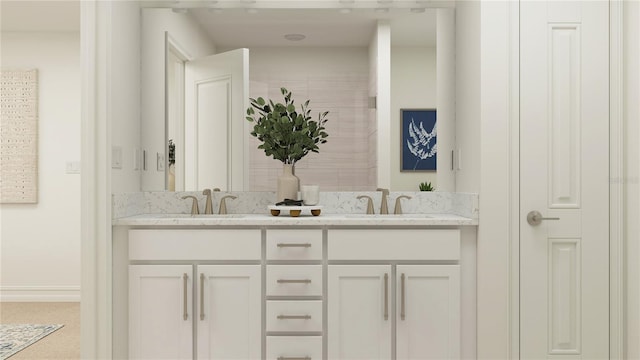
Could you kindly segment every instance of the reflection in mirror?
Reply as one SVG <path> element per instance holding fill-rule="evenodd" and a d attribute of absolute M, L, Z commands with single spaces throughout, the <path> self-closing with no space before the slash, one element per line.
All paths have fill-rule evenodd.
<path fill-rule="evenodd" d="M 333 9 L 262 9 L 252 14 L 242 9 L 225 9 L 218 12 L 205 9 L 190 9 L 186 14 L 173 12 L 169 9 L 143 9 L 143 33 L 150 36 L 149 25 L 170 33 L 164 46 L 166 62 L 166 123 L 162 146 L 168 155 L 170 138 L 175 145 L 175 165 L 167 166 L 166 189 L 179 191 L 218 187 L 228 190 L 219 180 L 203 180 L 190 184 L 184 177 L 191 157 L 212 158 L 211 154 L 199 154 L 193 142 L 194 130 L 185 119 L 184 82 L 184 61 L 241 48 L 249 48 L 249 96 L 269 98 L 280 102 L 280 86 L 289 89 L 298 101 L 309 99 L 312 112 L 330 110 L 327 128 L 329 142 L 320 148 L 320 153 L 308 156 L 296 166 L 296 173 L 304 184 L 319 184 L 322 191 L 343 191 L 372 190 L 379 186 L 399 190 L 418 190 L 419 183 L 429 181 L 438 189 L 452 189 L 448 179 L 441 181 L 443 170 L 450 171 L 452 141 L 447 143 L 447 133 L 453 134 L 453 114 L 448 115 L 449 126 L 442 126 L 443 119 L 438 111 L 438 172 L 405 173 L 400 171 L 400 108 L 440 108 L 443 102 L 439 94 L 442 79 L 455 82 L 455 74 L 441 75 L 441 57 L 436 48 L 438 9 L 428 9 L 420 14 L 405 9 L 389 9 L 385 12 L 372 9 L 356 9 L 349 14 L 343 14 Z M 265 156 L 257 141 L 249 135 L 250 127 L 243 114 L 232 116 L 232 123 L 242 122 L 241 134 L 226 135 L 231 143 L 226 147 L 231 153 L 240 146 L 241 155 L 228 164 L 215 164 L 214 168 L 224 168 L 240 161 L 243 172 L 238 172 L 243 178 L 233 190 L 258 191 L 274 191 L 282 167 L 280 163 Z M 143 63 L 153 62 L 147 41 L 154 41 L 143 37 Z M 286 34 L 303 34 L 305 39 L 294 41 L 285 39 Z M 143 180 L 143 189 L 152 191 L 154 180 Z M 148 134 L 144 126 L 157 126 L 143 119 L 143 134 Z M 143 82 L 143 91 L 155 91 Z M 447 44 L 449 49 L 455 48 L 455 44 Z M 152 177 L 156 174 L 149 173 L 142 176 Z M 190 146 L 195 149 L 188 156 Z"/>
<path fill-rule="evenodd" d="M 166 123 L 167 153 L 168 169 L 166 173 L 167 177 L 167 190 L 172 191 L 184 191 L 184 108 L 184 65 L 187 60 L 187 55 L 180 50 L 174 41 L 167 32 L 165 45 L 167 50 L 166 59 L 166 115 L 167 119 Z"/>

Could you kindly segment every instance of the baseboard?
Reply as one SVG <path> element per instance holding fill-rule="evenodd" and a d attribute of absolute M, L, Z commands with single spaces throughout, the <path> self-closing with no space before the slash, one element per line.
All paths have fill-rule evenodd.
<path fill-rule="evenodd" d="M 5 302 L 80 302 L 80 286 L 0 286 L 0 301 Z"/>

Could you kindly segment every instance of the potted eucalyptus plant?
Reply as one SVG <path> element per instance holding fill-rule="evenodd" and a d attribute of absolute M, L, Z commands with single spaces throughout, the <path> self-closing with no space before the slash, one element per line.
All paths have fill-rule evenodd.
<path fill-rule="evenodd" d="M 317 121 L 312 119 L 309 107 L 310 99 L 303 103 L 297 110 L 291 92 L 285 88 L 281 88 L 281 92 L 284 97 L 284 103 L 275 103 L 271 100 L 265 101 L 262 97 L 250 98 L 251 106 L 247 110 L 247 120 L 254 123 L 252 135 L 262 142 L 257 148 L 264 150 L 265 154 L 283 163 L 283 175 L 278 178 L 278 185 L 277 202 L 286 199 L 296 199 L 299 186 L 299 179 L 295 176 L 294 165 L 311 152 L 319 153 L 319 145 L 327 142 L 328 133 L 324 130 L 327 120 L 328 111 L 318 113 Z"/>

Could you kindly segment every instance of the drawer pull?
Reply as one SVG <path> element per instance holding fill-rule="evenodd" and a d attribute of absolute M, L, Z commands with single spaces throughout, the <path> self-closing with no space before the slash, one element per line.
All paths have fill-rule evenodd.
<path fill-rule="evenodd" d="M 278 243 L 277 246 L 279 248 L 295 247 L 310 248 L 312 244 L 308 243 Z"/>
<path fill-rule="evenodd" d="M 278 314 L 277 319 L 282 320 L 299 319 L 297 320 L 310 320 L 312 317 L 309 315 L 279 315 Z"/>
<path fill-rule="evenodd" d="M 406 304 L 405 306 L 406 301 L 405 296 L 405 275 L 403 272 L 401 275 L 401 320 L 405 320 L 405 313 L 406 315 L 405 308 Z"/>
<path fill-rule="evenodd" d="M 204 286 L 205 276 L 202 272 L 200 275 L 200 320 L 204 320 L 205 316 L 204 311 Z"/>
<path fill-rule="evenodd" d="M 277 282 L 279 284 L 310 284 L 312 280 L 308 279 L 293 279 L 289 280 L 285 279 L 278 279 Z"/>
<path fill-rule="evenodd" d="M 188 283 L 188 277 L 187 273 L 184 273 L 183 276 L 183 320 L 188 320 L 188 309 L 187 311 L 188 301 L 187 299 L 188 295 L 188 289 L 187 291 Z"/>
<path fill-rule="evenodd" d="M 389 291 L 388 286 L 388 275 L 386 272 L 384 275 L 384 321 L 388 320 L 388 313 L 389 309 L 388 298 Z"/>
<path fill-rule="evenodd" d="M 305 356 L 307 357 L 283 357 L 281 356 L 276 359 L 278 360 L 311 360 L 311 357 Z"/>

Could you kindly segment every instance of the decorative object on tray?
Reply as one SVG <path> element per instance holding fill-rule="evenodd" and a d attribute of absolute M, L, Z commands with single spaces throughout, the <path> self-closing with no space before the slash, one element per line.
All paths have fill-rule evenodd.
<path fill-rule="evenodd" d="M 34 324 L 0 324 L 0 360 L 6 359 L 31 345 L 64 326 L 61 324 L 46 325 Z"/>
<path fill-rule="evenodd" d="M 319 202 L 319 186 L 317 185 L 304 185 L 302 186 L 301 187 L 301 198 L 305 206 L 306 205 L 317 205 Z"/>
<path fill-rule="evenodd" d="M 437 168 L 437 142 L 436 109 L 401 109 L 401 149 L 401 171 L 435 171 Z"/>
<path fill-rule="evenodd" d="M 271 100 L 265 101 L 262 97 L 250 98 L 251 106 L 247 110 L 246 119 L 254 124 L 251 134 L 263 143 L 257 147 L 264 150 L 265 154 L 283 163 L 283 175 L 278 180 L 277 202 L 287 198 L 295 198 L 299 189 L 299 180 L 295 175 L 295 163 L 311 152 L 319 153 L 319 145 L 326 143 L 328 135 L 325 129 L 328 111 L 318 113 L 318 120 L 314 121 L 310 115 L 312 111 L 308 108 L 310 100 L 300 105 L 299 112 L 295 107 L 291 92 L 285 88 L 281 88 L 281 92 L 284 97 L 284 103 L 275 103 Z"/>

